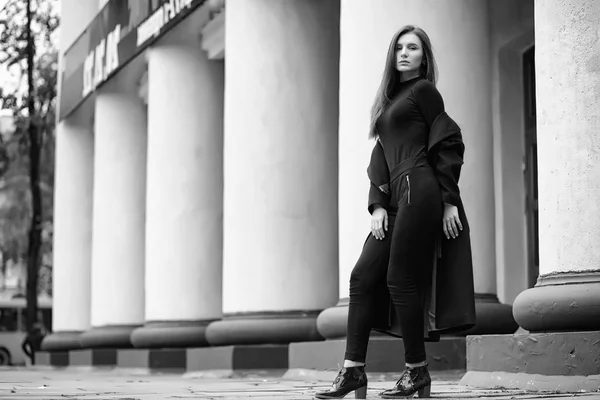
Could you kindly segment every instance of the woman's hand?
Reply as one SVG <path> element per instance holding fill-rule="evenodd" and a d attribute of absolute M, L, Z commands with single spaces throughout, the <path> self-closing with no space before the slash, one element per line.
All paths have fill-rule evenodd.
<path fill-rule="evenodd" d="M 377 206 L 375 210 L 373 211 L 372 215 L 371 228 L 371 232 L 374 237 L 379 240 L 383 240 L 385 237 L 385 233 L 388 229 L 388 215 L 386 209 L 381 206 Z"/>
<path fill-rule="evenodd" d="M 443 228 L 444 233 L 447 239 L 453 238 L 454 240 L 459 234 L 459 230 L 462 231 L 463 227 L 460 221 L 458 210 L 459 209 L 455 206 L 444 202 Z"/>

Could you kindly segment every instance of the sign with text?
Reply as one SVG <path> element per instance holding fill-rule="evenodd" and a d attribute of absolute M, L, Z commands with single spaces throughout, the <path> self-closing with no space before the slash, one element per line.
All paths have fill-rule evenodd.
<path fill-rule="evenodd" d="M 63 119 L 76 109 L 81 103 L 101 85 L 142 51 L 202 4 L 206 0 L 111 0 L 94 19 L 88 27 L 65 53 L 59 110 L 59 120 Z"/>

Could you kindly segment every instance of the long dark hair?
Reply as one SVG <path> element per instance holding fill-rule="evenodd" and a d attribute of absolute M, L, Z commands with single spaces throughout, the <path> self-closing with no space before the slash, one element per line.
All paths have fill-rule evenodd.
<path fill-rule="evenodd" d="M 423 29 L 413 25 L 406 25 L 397 31 L 393 36 L 390 42 L 388 50 L 381 82 L 374 101 L 371 111 L 371 120 L 369 134 L 369 138 L 377 138 L 376 125 L 379 118 L 391 100 L 393 89 L 400 76 L 396 68 L 396 46 L 399 39 L 402 35 L 409 33 L 413 33 L 421 40 L 423 51 L 423 61 L 418 75 L 424 77 L 435 85 L 437 80 L 437 66 L 433 55 L 431 42 L 428 36 Z"/>

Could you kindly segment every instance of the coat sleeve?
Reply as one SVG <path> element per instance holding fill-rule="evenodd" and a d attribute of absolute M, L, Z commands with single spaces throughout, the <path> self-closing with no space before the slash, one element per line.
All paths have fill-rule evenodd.
<path fill-rule="evenodd" d="M 442 199 L 445 203 L 451 204 L 458 207 L 460 202 L 460 193 L 458 184 L 462 165 L 463 164 L 464 146 L 461 133 L 457 132 L 444 139 L 433 147 L 434 155 L 433 160 L 437 178 L 440 186 Z"/>
<path fill-rule="evenodd" d="M 458 183 L 461 168 L 463 161 L 464 147 L 460 130 L 446 137 L 434 146 L 434 161 L 432 165 L 435 169 L 439 184 L 443 202 L 458 206 L 460 199 Z M 426 123 L 431 130 L 434 122 L 440 115 L 445 114 L 445 106 L 441 95 L 433 83 L 425 80 L 421 80 L 415 85 L 414 92 L 415 99 L 424 117 Z M 439 132 L 440 135 L 446 136 L 446 132 Z M 430 132 L 430 136 L 439 134 Z"/>
<path fill-rule="evenodd" d="M 378 204 L 387 210 L 389 205 L 390 195 L 385 193 L 378 188 L 372 181 L 370 184 L 368 203 L 368 210 L 371 215 Z"/>
<path fill-rule="evenodd" d="M 389 206 L 390 197 L 389 192 L 389 172 L 381 142 L 378 140 L 373 148 L 369 165 L 367 169 L 367 173 L 370 181 L 370 186 L 368 200 L 368 210 L 371 215 L 378 203 L 387 210 Z"/>
<path fill-rule="evenodd" d="M 413 89 L 414 100 L 417 104 L 426 124 L 430 129 L 437 117 L 445 111 L 445 107 L 443 99 L 441 95 L 433 83 L 427 80 L 421 80 L 416 83 Z"/>

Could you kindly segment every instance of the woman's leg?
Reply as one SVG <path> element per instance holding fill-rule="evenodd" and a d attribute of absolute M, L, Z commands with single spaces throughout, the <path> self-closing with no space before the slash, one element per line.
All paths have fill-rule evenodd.
<path fill-rule="evenodd" d="M 430 281 L 427 277 L 431 276 L 434 246 L 424 242 L 411 241 L 408 247 L 417 248 L 421 251 L 429 253 L 428 260 L 419 259 L 415 257 L 408 258 L 396 251 L 392 250 L 395 255 L 390 257 L 390 266 L 388 272 L 388 286 L 400 325 L 405 349 L 405 364 L 415 364 L 424 362 L 426 358 L 424 339 L 424 321 L 423 294 Z"/>
<path fill-rule="evenodd" d="M 393 216 L 390 220 L 389 229 L 384 240 L 378 240 L 371 235 L 367 239 L 360 257 L 351 273 L 350 284 L 350 297 L 347 327 L 347 343 L 345 355 L 345 366 L 359 365 L 365 362 L 370 332 L 374 324 L 375 290 L 385 282 L 388 265 L 393 222 Z M 356 363 L 347 363 L 351 361 Z"/>
<path fill-rule="evenodd" d="M 393 229 L 393 215 L 389 221 L 389 229 L 384 240 L 377 240 L 371 235 L 367 238 L 361 254 L 351 274 L 350 285 L 350 299 L 347 329 L 347 342 L 344 365 L 336 377 L 332 386 L 329 390 L 315 394 L 315 398 L 322 399 L 342 398 L 350 392 L 355 391 L 357 398 L 366 398 L 367 378 L 364 365 L 370 332 L 374 322 L 374 304 L 375 300 L 374 291 L 377 288 L 385 287 L 386 272 L 389 258 L 389 251 Z"/>
<path fill-rule="evenodd" d="M 390 294 L 401 328 L 405 349 L 405 363 L 411 366 L 423 365 L 426 359 L 425 345 L 424 340 L 425 331 L 423 303 L 425 291 L 431 283 L 435 242 L 437 236 L 441 230 L 442 208 L 437 181 L 434 176 L 427 173 L 420 173 L 412 178 L 413 185 L 411 193 L 412 199 L 411 203 L 400 205 L 395 223 L 390 252 L 390 261 L 387 274 L 387 281 Z"/>

